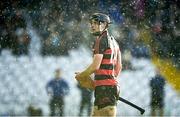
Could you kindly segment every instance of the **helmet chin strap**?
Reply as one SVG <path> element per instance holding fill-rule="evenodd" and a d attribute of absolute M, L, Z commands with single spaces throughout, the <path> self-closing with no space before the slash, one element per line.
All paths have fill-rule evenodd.
<path fill-rule="evenodd" d="M 107 25 L 106 25 L 103 30 L 99 32 L 100 34 L 100 35 L 105 31 L 107 31 Z"/>
<path fill-rule="evenodd" d="M 94 36 L 98 36 L 102 33 L 99 32 L 101 31 L 92 33 Z"/>

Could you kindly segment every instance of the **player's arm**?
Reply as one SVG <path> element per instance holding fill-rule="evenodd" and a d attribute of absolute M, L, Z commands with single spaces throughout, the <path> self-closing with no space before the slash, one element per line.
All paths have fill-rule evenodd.
<path fill-rule="evenodd" d="M 95 48 L 94 54 L 95 52 L 92 63 L 82 72 L 78 73 L 75 74 L 78 74 L 74 77 L 77 79 L 81 86 L 85 86 L 83 87 L 87 88 L 87 86 L 91 88 L 89 89 L 94 89 L 94 85 L 93 81 L 90 77 L 90 75 L 94 73 L 95 71 L 99 69 L 101 62 L 103 58 L 103 52 L 106 47 L 105 44 L 107 45 L 107 43 L 103 41 L 100 41 L 98 45 L 98 41 L 96 44 L 94 50 Z M 101 40 L 103 40 L 102 38 Z M 104 40 L 106 40 L 105 38 Z"/>
<path fill-rule="evenodd" d="M 87 78 L 88 77 L 98 69 L 99 69 L 103 56 L 103 54 L 95 54 L 93 58 L 93 61 L 83 72 L 77 73 L 76 78 L 80 77 Z"/>
<path fill-rule="evenodd" d="M 99 69 L 103 56 L 103 54 L 95 54 L 93 58 L 93 62 L 89 65 L 89 67 L 82 72 L 78 73 L 77 72 L 75 77 L 76 79 L 79 83 L 81 87 L 87 88 L 93 90 L 94 90 L 95 86 L 94 88 L 94 82 L 91 78 L 90 75 L 96 71 L 98 69 Z"/>
<path fill-rule="evenodd" d="M 96 42 L 97 46 L 95 44 L 95 48 L 93 49 L 95 49 L 94 53 L 96 53 L 94 55 L 92 64 L 90 64 L 90 65 L 87 69 L 82 72 L 82 75 L 88 76 L 95 72 L 97 70 L 98 70 L 101 64 L 102 58 L 103 60 L 103 55 L 104 51 L 108 48 L 108 39 L 107 41 L 106 37 L 102 37 L 102 39 L 98 42 Z"/>
<path fill-rule="evenodd" d="M 93 62 L 89 65 L 89 67 L 79 74 L 79 75 L 83 77 L 90 76 L 93 72 L 94 74 L 95 70 L 99 69 L 103 56 L 103 54 L 95 54 L 93 58 Z"/>

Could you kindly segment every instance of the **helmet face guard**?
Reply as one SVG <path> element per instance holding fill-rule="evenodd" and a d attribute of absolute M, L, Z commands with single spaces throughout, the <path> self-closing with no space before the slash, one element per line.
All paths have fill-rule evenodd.
<path fill-rule="evenodd" d="M 109 25 L 111 22 L 109 16 L 105 14 L 99 13 L 94 13 L 90 18 L 89 20 L 92 21 L 90 20 L 94 20 L 100 22 L 107 22 Z"/>

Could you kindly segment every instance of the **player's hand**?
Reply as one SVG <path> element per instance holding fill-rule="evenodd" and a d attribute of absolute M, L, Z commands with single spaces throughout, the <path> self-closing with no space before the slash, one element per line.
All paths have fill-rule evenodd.
<path fill-rule="evenodd" d="M 83 72 L 75 72 L 76 75 L 75 78 L 77 80 L 81 87 L 82 87 L 90 89 L 94 89 L 93 81 L 91 80 L 90 76 L 85 76 L 81 73 Z"/>
<path fill-rule="evenodd" d="M 78 80 L 86 77 L 88 76 L 84 76 L 82 72 L 75 72 L 76 76 L 74 77 Z"/>
<path fill-rule="evenodd" d="M 76 75 L 75 78 L 77 81 L 80 77 L 80 72 L 75 72 Z"/>
<path fill-rule="evenodd" d="M 81 77 L 80 72 L 75 72 L 76 75 L 75 78 L 78 82 L 80 85 L 84 84 L 84 78 Z"/>

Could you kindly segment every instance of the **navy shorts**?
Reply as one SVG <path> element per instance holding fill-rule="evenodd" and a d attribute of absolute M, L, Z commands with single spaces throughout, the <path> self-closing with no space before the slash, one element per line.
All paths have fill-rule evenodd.
<path fill-rule="evenodd" d="M 106 107 L 107 106 L 115 106 L 117 103 L 118 95 L 119 95 L 117 90 L 117 86 L 97 86 L 95 89 L 95 100 L 94 104 L 96 107 L 97 105 L 99 109 L 102 108 Z"/>

